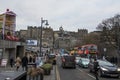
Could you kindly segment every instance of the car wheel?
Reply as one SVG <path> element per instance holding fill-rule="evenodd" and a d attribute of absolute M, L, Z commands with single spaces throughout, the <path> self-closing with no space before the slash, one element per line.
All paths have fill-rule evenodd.
<path fill-rule="evenodd" d="M 119 79 L 120 76 L 115 77 Z"/>
<path fill-rule="evenodd" d="M 76 69 L 76 66 L 72 67 L 75 69 Z"/>
<path fill-rule="evenodd" d="M 62 68 L 64 68 L 63 62 L 62 65 L 61 64 Z"/>
<path fill-rule="evenodd" d="M 63 64 L 63 69 L 67 68 L 66 67 L 64 63 Z"/>

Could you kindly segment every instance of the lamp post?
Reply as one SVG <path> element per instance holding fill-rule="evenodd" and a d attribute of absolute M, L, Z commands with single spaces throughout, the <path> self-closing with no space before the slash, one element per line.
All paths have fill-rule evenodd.
<path fill-rule="evenodd" d="M 117 64 L 120 65 L 120 17 L 118 16 L 116 16 L 115 19 L 115 24 L 114 25 L 116 29 L 115 28 L 116 36 L 116 42 L 118 57 L 117 55 L 118 60 L 117 58 Z"/>
<path fill-rule="evenodd" d="M 44 22 L 46 26 L 50 25 L 48 24 L 48 20 L 43 20 L 43 18 L 41 18 L 41 25 L 40 38 L 40 55 L 38 56 L 42 56 L 43 55 L 42 52 L 42 30 L 43 24 Z"/>

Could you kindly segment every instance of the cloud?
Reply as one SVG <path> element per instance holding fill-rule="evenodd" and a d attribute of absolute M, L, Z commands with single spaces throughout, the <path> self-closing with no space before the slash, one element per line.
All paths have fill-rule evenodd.
<path fill-rule="evenodd" d="M 120 1 L 118 0 L 82 0 L 2 0 L 0 3 L 1 7 L 0 8 L 0 13 L 3 13 L 8 8 L 13 11 L 17 14 L 17 26 L 16 28 L 17 30 L 22 29 L 27 29 L 27 25 L 38 26 L 40 26 L 40 18 L 43 17 L 43 18 L 48 20 L 50 25 L 54 30 L 58 30 L 61 25 L 62 25 L 65 30 L 69 31 L 77 31 L 78 27 L 79 29 L 83 29 L 85 28 L 89 30 L 90 31 L 92 31 L 96 29 L 97 25 L 98 24 L 104 19 L 114 16 L 116 13 L 120 13 L 119 9 L 120 5 Z"/>

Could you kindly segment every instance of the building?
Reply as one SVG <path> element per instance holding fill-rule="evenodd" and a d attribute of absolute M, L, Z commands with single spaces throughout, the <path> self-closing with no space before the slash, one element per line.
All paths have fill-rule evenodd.
<path fill-rule="evenodd" d="M 60 26 L 59 31 L 54 31 L 54 36 L 55 34 L 54 38 L 55 36 L 54 42 L 55 48 L 68 48 L 66 49 L 72 48 L 76 46 L 80 46 L 82 43 L 85 37 L 88 33 L 88 30 L 86 29 L 78 29 L 78 32 L 67 31 L 63 31 L 65 30 L 61 27 Z"/>
<path fill-rule="evenodd" d="M 6 11 L 6 12 L 0 15 L 0 32 L 1 36 L 0 41 L 0 62 L 2 58 L 7 59 L 8 59 L 9 62 L 10 57 L 13 57 L 14 59 L 18 56 L 22 57 L 24 54 L 24 47 L 25 43 L 20 41 L 18 37 L 17 38 L 15 33 L 16 25 L 16 15 L 12 10 L 11 12 L 8 8 Z"/>
<path fill-rule="evenodd" d="M 42 37 L 41 36 L 41 27 L 37 26 L 39 27 L 35 26 L 28 26 L 27 30 L 22 30 L 18 31 L 18 36 L 22 38 L 24 38 L 24 40 L 29 41 L 33 41 L 35 43 L 37 42 L 37 44 L 29 45 L 31 44 L 27 44 L 26 46 L 26 50 L 27 48 L 31 48 L 34 47 L 35 50 L 35 48 L 38 49 L 34 51 L 38 51 L 41 50 L 37 47 L 40 47 L 40 38 L 42 38 L 42 47 L 42 51 L 45 52 L 48 50 L 49 50 L 49 51 L 53 49 L 53 37 L 54 33 L 52 28 L 50 27 L 43 27 L 42 30 Z"/>

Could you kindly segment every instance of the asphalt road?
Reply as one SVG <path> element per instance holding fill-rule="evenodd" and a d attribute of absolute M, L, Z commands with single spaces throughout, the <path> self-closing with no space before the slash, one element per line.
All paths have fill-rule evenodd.
<path fill-rule="evenodd" d="M 82 67 L 77 66 L 76 69 L 68 68 L 63 69 L 61 66 L 61 61 L 59 56 L 57 59 L 57 65 L 59 73 L 60 79 L 61 80 L 96 80 L 92 72 L 91 74 L 88 69 L 80 68 Z M 119 79 L 117 78 L 103 77 L 99 77 L 99 80 L 120 80 L 120 77 Z"/>

